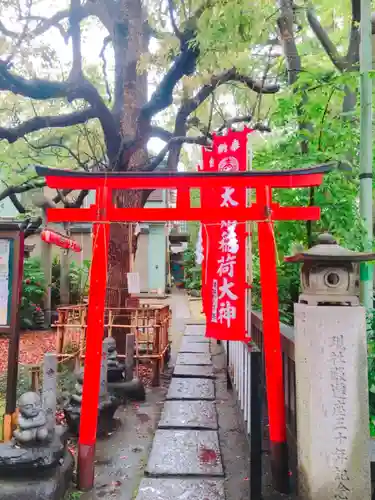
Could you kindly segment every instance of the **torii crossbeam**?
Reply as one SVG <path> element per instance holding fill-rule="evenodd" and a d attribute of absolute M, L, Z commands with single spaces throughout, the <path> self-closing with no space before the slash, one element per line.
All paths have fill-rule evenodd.
<path fill-rule="evenodd" d="M 223 220 L 234 220 L 240 222 L 257 221 L 259 245 L 266 381 L 273 475 L 279 491 L 288 491 L 288 469 L 282 359 L 279 320 L 276 262 L 276 247 L 273 226 L 275 220 L 318 220 L 321 210 L 317 207 L 284 207 L 272 202 L 272 188 L 303 188 L 321 185 L 324 174 L 334 168 L 328 164 L 312 168 L 284 171 L 221 172 L 197 173 L 86 173 L 36 167 L 37 174 L 45 178 L 48 188 L 96 190 L 96 202 L 88 208 L 51 208 L 47 210 L 48 222 L 93 222 L 93 246 L 89 295 L 86 350 L 83 393 L 78 455 L 79 487 L 85 490 L 92 488 L 94 479 L 94 460 L 96 437 L 100 373 L 107 274 L 107 263 L 110 222 L 121 222 L 190 220 L 219 223 Z M 229 185 L 233 187 L 252 188 L 256 193 L 256 200 L 250 207 L 203 209 L 190 207 L 189 188 L 222 188 Z M 158 188 L 178 189 L 177 208 L 118 208 L 113 201 L 113 191 L 121 189 L 139 189 L 152 190 Z"/>

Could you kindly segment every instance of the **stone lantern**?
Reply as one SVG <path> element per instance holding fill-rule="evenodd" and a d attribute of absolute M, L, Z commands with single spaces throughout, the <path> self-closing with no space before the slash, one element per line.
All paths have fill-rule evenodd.
<path fill-rule="evenodd" d="M 359 275 L 358 270 L 360 262 L 375 260 L 375 253 L 364 253 L 351 251 L 338 245 L 335 239 L 329 234 L 325 233 L 318 236 L 318 244 L 305 252 L 301 252 L 289 257 L 284 258 L 286 262 L 303 263 L 301 270 L 301 283 L 302 293 L 299 298 L 299 302 L 311 305 L 342 305 L 359 306 Z"/>
<path fill-rule="evenodd" d="M 287 258 L 287 262 L 302 262 L 301 277 L 302 292 L 298 303 L 294 305 L 294 355 L 295 377 L 295 405 L 297 425 L 298 497 L 307 500 L 329 500 L 335 498 L 344 498 L 348 500 L 371 499 L 369 444 L 369 417 L 366 320 L 366 308 L 359 306 L 359 262 L 375 260 L 375 254 L 353 252 L 339 246 L 330 234 L 321 234 L 315 247 Z"/>

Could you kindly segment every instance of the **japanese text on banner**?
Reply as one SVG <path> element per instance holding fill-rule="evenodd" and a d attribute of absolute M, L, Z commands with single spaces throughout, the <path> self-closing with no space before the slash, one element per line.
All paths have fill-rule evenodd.
<path fill-rule="evenodd" d="M 248 341 L 245 322 L 246 292 L 246 229 L 245 224 L 240 224 L 230 219 L 230 208 L 237 207 L 246 207 L 246 189 L 223 186 L 210 195 L 209 206 L 228 208 L 228 219 L 216 225 L 207 225 L 205 229 L 205 253 L 207 260 L 205 267 L 205 274 L 204 309 L 207 319 L 207 336 L 222 340 L 239 340 Z M 213 167 L 216 171 L 224 172 L 233 171 L 246 171 L 247 161 L 247 136 L 250 130 L 246 129 L 240 132 L 229 131 L 227 136 L 214 136 L 213 155 L 214 160 Z M 208 206 L 207 196 L 202 196 L 202 207 Z"/>

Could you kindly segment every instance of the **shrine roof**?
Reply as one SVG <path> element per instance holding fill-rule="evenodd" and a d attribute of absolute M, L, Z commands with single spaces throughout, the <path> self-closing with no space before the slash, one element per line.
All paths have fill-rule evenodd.
<path fill-rule="evenodd" d="M 285 170 L 254 170 L 243 172 L 165 172 L 161 171 L 145 172 L 88 172 L 65 170 L 39 166 L 35 167 L 36 173 L 42 177 L 61 177 L 99 179 L 112 179 L 131 178 L 135 179 L 139 178 L 146 179 L 186 179 L 200 177 L 214 178 L 248 177 L 279 177 L 302 176 L 306 175 L 327 173 L 338 168 L 337 162 L 319 164 L 313 167 Z M 341 164 L 340 169 L 350 170 Z"/>

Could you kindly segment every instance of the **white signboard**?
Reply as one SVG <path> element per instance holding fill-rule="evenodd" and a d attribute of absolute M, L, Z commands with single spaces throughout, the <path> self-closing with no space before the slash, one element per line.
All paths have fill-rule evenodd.
<path fill-rule="evenodd" d="M 8 317 L 9 295 L 9 267 L 10 245 L 10 240 L 6 239 L 0 239 L 0 325 L 4 326 L 8 324 Z"/>
<path fill-rule="evenodd" d="M 131 294 L 140 294 L 140 276 L 138 272 L 134 272 L 136 273 L 127 273 L 128 293 Z"/>

